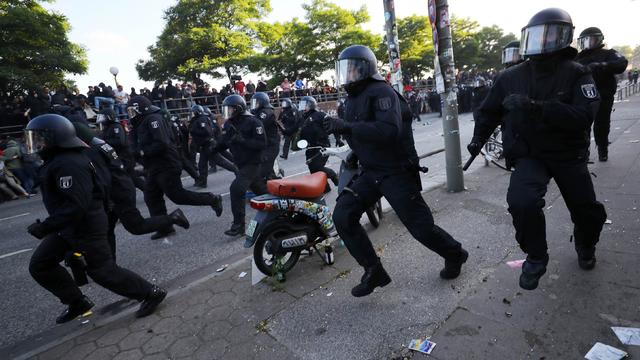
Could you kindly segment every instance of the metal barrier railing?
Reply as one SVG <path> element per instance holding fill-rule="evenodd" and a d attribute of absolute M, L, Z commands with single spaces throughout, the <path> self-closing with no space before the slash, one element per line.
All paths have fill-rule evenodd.
<path fill-rule="evenodd" d="M 0 126 L 0 136 L 3 136 L 21 137 L 23 133 L 23 129 L 26 125 L 13 125 L 9 126 Z"/>
<path fill-rule="evenodd" d="M 630 83 L 626 85 L 618 88 L 614 97 L 614 99 L 620 101 L 625 98 L 627 98 L 633 95 L 640 93 L 640 83 Z"/>

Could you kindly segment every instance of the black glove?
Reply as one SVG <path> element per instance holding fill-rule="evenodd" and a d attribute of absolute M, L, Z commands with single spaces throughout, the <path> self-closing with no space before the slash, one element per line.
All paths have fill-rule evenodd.
<path fill-rule="evenodd" d="M 322 123 L 323 127 L 327 133 L 334 134 L 347 134 L 351 133 L 351 128 L 348 123 L 341 119 L 335 118 L 327 116 L 322 120 L 323 124 Z"/>
<path fill-rule="evenodd" d="M 347 156 L 345 163 L 346 163 L 346 167 L 349 169 L 357 169 L 358 165 L 358 158 L 355 152 L 351 151 Z"/>
<path fill-rule="evenodd" d="M 483 145 L 483 143 L 479 138 L 475 137 L 473 137 L 470 143 L 467 145 L 467 149 L 471 156 L 475 157 L 475 156 L 479 155 Z"/>
<path fill-rule="evenodd" d="M 48 233 L 45 228 L 45 227 L 42 222 L 38 219 L 37 218 L 36 222 L 28 226 L 27 230 L 29 234 L 30 234 L 38 239 L 43 239 Z"/>
<path fill-rule="evenodd" d="M 535 101 L 529 98 L 528 96 L 520 94 L 511 94 L 504 99 L 502 103 L 503 107 L 509 111 L 520 110 L 529 111 L 538 104 Z"/>

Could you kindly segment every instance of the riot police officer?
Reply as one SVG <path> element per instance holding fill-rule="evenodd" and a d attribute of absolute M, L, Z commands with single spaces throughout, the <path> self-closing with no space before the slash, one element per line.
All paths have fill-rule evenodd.
<path fill-rule="evenodd" d="M 236 236 L 244 234 L 245 228 L 245 193 L 250 188 L 257 196 L 267 192 L 265 179 L 261 175 L 260 169 L 263 157 L 262 153 L 267 146 L 267 142 L 263 122 L 259 120 L 248 111 L 244 97 L 234 94 L 224 98 L 222 105 L 223 117 L 225 121 L 221 138 L 214 151 L 230 149 L 238 170 L 236 177 L 230 187 L 230 194 L 233 217 L 233 223 L 230 229 L 224 232 L 229 236 Z"/>
<path fill-rule="evenodd" d="M 502 53 L 501 62 L 505 67 L 505 69 L 518 64 L 523 61 L 522 57 L 520 54 L 520 41 L 512 41 L 503 47 Z"/>
<path fill-rule="evenodd" d="M 608 161 L 608 149 L 609 141 L 608 137 L 610 129 L 610 116 L 617 87 L 617 83 L 615 75 L 623 73 L 626 69 L 628 63 L 627 59 L 614 49 L 605 49 L 603 33 L 596 27 L 589 27 L 581 32 L 577 42 L 580 52 L 577 56 L 576 61 L 587 67 L 591 72 L 600 96 L 600 104 L 594 121 L 593 128 L 595 141 L 598 151 L 599 161 Z"/>
<path fill-rule="evenodd" d="M 191 154 L 189 151 L 189 128 L 181 121 L 179 116 L 175 115 L 170 115 L 171 128 L 173 132 L 173 135 L 176 140 L 175 142 L 178 155 L 182 164 L 182 167 L 196 183 L 201 178 L 191 158 Z"/>
<path fill-rule="evenodd" d="M 306 159 L 310 174 L 320 171 L 326 172 L 328 178 L 336 185 L 338 184 L 338 177 L 334 170 L 325 166 L 329 157 L 321 154 L 320 149 L 310 149 L 313 147 L 330 147 L 329 135 L 323 126 L 323 120 L 328 114 L 317 110 L 317 101 L 311 96 L 303 96 L 300 101 L 299 108 L 302 113 L 302 119 L 300 129 L 300 139 L 308 142 L 309 149 L 305 151 Z M 326 189 L 327 193 L 330 189 L 328 184 Z"/>
<path fill-rule="evenodd" d="M 276 121 L 276 117 L 267 94 L 263 92 L 256 92 L 251 99 L 251 111 L 263 124 L 267 141 L 267 146 L 263 152 L 263 162 L 261 166 L 261 176 L 268 180 L 271 179 L 276 178 L 273 168 L 280 149 L 280 135 Z"/>
<path fill-rule="evenodd" d="M 358 285 L 351 290 L 352 295 L 357 297 L 369 295 L 377 287 L 387 285 L 391 280 L 381 263 L 365 231 L 358 221 L 364 211 L 384 196 L 413 236 L 424 245 L 437 253 L 445 259 L 445 268 L 439 273 L 442 278 L 449 279 L 457 277 L 460 273 L 462 265 L 467 260 L 468 254 L 447 232 L 435 224 L 430 210 L 421 195 L 419 186 L 416 181 L 416 167 L 409 164 L 408 159 L 415 158 L 415 147 L 412 155 L 406 147 L 407 133 L 411 128 L 403 130 L 404 116 L 410 117 L 410 110 L 406 103 L 401 107 L 399 98 L 393 89 L 378 72 L 376 56 L 367 46 L 351 45 L 340 53 L 336 66 L 338 84 L 344 87 L 348 95 L 345 107 L 345 120 L 326 117 L 323 124 L 328 131 L 344 134 L 348 143 L 359 159 L 362 171 L 349 187 L 351 192 L 343 191 L 338 198 L 333 217 L 338 232 L 351 254 L 364 269 L 364 275 Z"/>
<path fill-rule="evenodd" d="M 115 260 L 116 246 L 115 229 L 118 219 L 129 233 L 136 235 L 141 235 L 163 230 L 175 224 L 186 229 L 190 226 L 189 222 L 182 211 L 178 209 L 167 215 L 153 216 L 145 219 L 136 206 L 136 191 L 132 181 L 125 170 L 125 166 L 114 148 L 104 141 L 95 137 L 87 125 L 80 123 L 73 123 L 78 138 L 90 146 L 85 153 L 94 164 L 102 179 L 105 179 L 109 203 L 107 207 L 108 225 L 107 237 Z"/>
<path fill-rule="evenodd" d="M 222 131 L 218 123 L 216 118 L 207 106 L 204 107 L 204 113 L 208 116 L 211 126 L 213 130 L 213 135 L 212 140 L 210 144 L 210 163 L 212 168 L 219 166 L 235 174 L 238 172 L 238 168 L 233 162 L 233 157 L 229 151 L 225 150 L 218 152 L 214 151 L 215 148 L 222 134 Z"/>
<path fill-rule="evenodd" d="M 527 255 L 519 282 L 522 288 L 532 290 L 536 288 L 549 260 L 545 231 L 544 198 L 550 178 L 554 179 L 569 209 L 574 226 L 573 232 L 579 265 L 583 269 L 592 269 L 595 265 L 595 247 L 606 217 L 605 208 L 596 198 L 590 174 L 587 168 L 590 127 L 598 104 L 598 91 L 588 69 L 573 61 L 577 51 L 571 47 L 573 28 L 571 17 L 565 10 L 550 8 L 538 12 L 522 30 L 521 52 L 526 60 L 501 72 L 478 111 L 473 138 L 467 148 L 472 155 L 478 155 L 483 144 L 498 125 L 502 124 L 504 153 L 509 167 L 514 167 L 507 194 L 508 209 L 512 216 L 518 244 Z"/>
<path fill-rule="evenodd" d="M 280 157 L 286 160 L 288 156 L 291 146 L 292 139 L 294 138 L 299 126 L 299 115 L 297 110 L 292 102 L 289 98 L 285 98 L 281 100 L 281 108 L 282 110 L 278 117 L 279 122 L 283 125 L 281 131 L 284 137 L 284 144 L 282 150 L 282 154 Z"/>
<path fill-rule="evenodd" d="M 166 296 L 166 291 L 148 282 L 135 273 L 116 265 L 106 238 L 107 218 L 105 211 L 105 183 L 95 166 L 83 152 L 87 145 L 77 137 L 73 125 L 64 117 L 53 114 L 45 114 L 32 119 L 26 127 L 27 146 L 30 153 L 38 152 L 45 162 L 41 171 L 43 201 L 49 215 L 43 222 L 37 221 L 28 227 L 28 232 L 42 241 L 32 256 L 29 267 L 32 277 L 43 287 L 60 299 L 68 308 L 56 319 L 57 323 L 68 322 L 87 312 L 94 306 L 93 302 L 83 295 L 76 283 L 60 263 L 71 255 L 76 261 L 73 266 L 89 275 L 96 283 L 122 296 L 143 302 L 135 315 L 139 317 L 150 315 Z"/>
<path fill-rule="evenodd" d="M 222 212 L 222 196 L 211 193 L 202 193 L 185 190 L 182 185 L 181 176 L 182 165 L 176 147 L 171 126 L 160 113 L 159 109 L 154 109 L 148 99 L 142 96 L 136 96 L 130 100 L 128 110 L 135 117 L 141 117 L 141 121 L 136 121 L 137 125 L 136 135 L 137 147 L 142 155 L 145 169 L 147 174 L 144 194 L 146 203 L 152 216 L 167 215 L 164 194 L 175 203 L 181 205 L 210 206 L 219 218 Z M 172 226 L 151 236 L 154 240 L 176 233 Z"/>
<path fill-rule="evenodd" d="M 193 116 L 190 125 L 190 132 L 192 139 L 192 152 L 200 154 L 198 165 L 199 178 L 195 183 L 196 187 L 207 188 L 208 167 L 210 154 L 210 149 L 214 134 L 210 119 L 205 113 L 203 107 L 200 105 L 193 105 L 191 109 Z"/>
<path fill-rule="evenodd" d="M 479 76 L 474 80 L 474 86 L 472 96 L 472 109 L 475 119 L 476 113 L 482 102 L 488 93 L 489 89 L 487 85 L 486 81 L 483 77 Z"/>
<path fill-rule="evenodd" d="M 100 138 L 113 147 L 122 162 L 127 173 L 131 178 L 136 188 L 140 189 L 142 192 L 144 189 L 144 179 L 139 176 L 135 170 L 135 161 L 132 154 L 127 135 L 124 129 L 116 115 L 114 110 L 110 108 L 103 108 L 97 116 L 96 122 L 100 129 Z"/>

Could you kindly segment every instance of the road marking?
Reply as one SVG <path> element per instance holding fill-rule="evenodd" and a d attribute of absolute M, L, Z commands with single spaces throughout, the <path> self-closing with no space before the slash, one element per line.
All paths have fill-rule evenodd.
<path fill-rule="evenodd" d="M 0 219 L 0 221 L 8 220 L 24 216 L 31 214 L 29 213 L 22 213 L 24 214 L 15 215 L 13 216 Z"/>
<path fill-rule="evenodd" d="M 24 249 L 10 253 L 2 255 L 0 255 L 0 259 L 6 258 L 11 256 L 26 252 L 30 251 L 33 249 L 31 248 L 27 248 L 29 249 Z"/>

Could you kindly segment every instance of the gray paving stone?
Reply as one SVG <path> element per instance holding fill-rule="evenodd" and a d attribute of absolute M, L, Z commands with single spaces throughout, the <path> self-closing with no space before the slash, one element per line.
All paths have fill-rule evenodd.
<path fill-rule="evenodd" d="M 126 336 L 131 333 L 128 328 L 121 328 L 115 329 L 110 331 L 106 333 L 95 342 L 100 347 L 117 344 L 119 342 Z"/>
<path fill-rule="evenodd" d="M 96 360 L 110 360 L 114 358 L 119 352 L 120 351 L 117 346 L 113 345 L 111 345 L 106 347 L 102 347 L 97 349 L 89 355 L 88 355 L 87 359 Z"/>
<path fill-rule="evenodd" d="M 219 320 L 208 324 L 200 331 L 199 336 L 203 341 L 214 341 L 221 338 L 224 338 L 227 334 L 233 327 L 229 322 L 223 320 Z"/>
<path fill-rule="evenodd" d="M 40 360 L 54 360 L 61 359 L 65 353 L 73 349 L 74 345 L 74 340 L 70 340 L 56 346 L 49 350 L 39 355 L 38 358 Z"/>
<path fill-rule="evenodd" d="M 169 332 L 176 328 L 176 327 L 182 323 L 182 319 L 176 316 L 173 317 L 163 318 L 152 326 L 153 334 L 161 334 Z"/>
<path fill-rule="evenodd" d="M 114 356 L 113 360 L 138 360 L 143 358 L 143 353 L 138 349 L 131 349 L 133 350 L 124 351 L 120 353 L 115 357 Z"/>
<path fill-rule="evenodd" d="M 130 334 L 120 341 L 118 345 L 120 349 L 124 351 L 129 350 L 136 348 L 139 348 L 151 338 L 155 335 L 147 330 L 142 330 Z"/>
<path fill-rule="evenodd" d="M 180 357 L 191 356 L 198 349 L 201 344 L 201 342 L 199 338 L 195 336 L 190 336 L 179 339 L 169 348 L 168 352 L 171 357 Z"/>
<path fill-rule="evenodd" d="M 221 338 L 213 341 L 207 341 L 203 343 L 197 351 L 193 354 L 193 358 L 199 360 L 203 360 L 220 359 L 224 358 L 224 354 L 230 349 L 230 344 L 225 339 Z"/>
<path fill-rule="evenodd" d="M 148 355 L 157 353 L 165 351 L 176 339 L 174 335 L 168 334 L 160 334 L 156 335 L 147 341 L 142 347 L 144 354 Z"/>
<path fill-rule="evenodd" d="M 237 295 L 229 291 L 224 292 L 216 293 L 205 303 L 210 307 L 213 308 L 221 306 L 233 306 L 233 303 L 237 296 Z"/>

